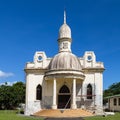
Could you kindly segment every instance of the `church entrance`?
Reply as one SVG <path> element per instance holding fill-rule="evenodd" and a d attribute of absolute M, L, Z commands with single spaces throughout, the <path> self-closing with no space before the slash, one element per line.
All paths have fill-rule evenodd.
<path fill-rule="evenodd" d="M 70 98 L 71 96 L 69 88 L 65 85 L 63 85 L 59 91 L 58 98 L 58 108 L 61 109 L 66 108 L 64 109 L 69 108 L 70 108 L 71 99 Z"/>

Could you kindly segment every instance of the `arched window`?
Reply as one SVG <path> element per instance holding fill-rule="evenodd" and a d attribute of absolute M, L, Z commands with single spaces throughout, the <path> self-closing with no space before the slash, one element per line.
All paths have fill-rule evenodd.
<path fill-rule="evenodd" d="M 42 100 L 42 89 L 41 85 L 38 85 L 36 89 L 36 99 L 38 100 Z"/>
<path fill-rule="evenodd" d="M 87 89 L 87 99 L 92 99 L 92 88 L 91 84 L 88 84 Z"/>

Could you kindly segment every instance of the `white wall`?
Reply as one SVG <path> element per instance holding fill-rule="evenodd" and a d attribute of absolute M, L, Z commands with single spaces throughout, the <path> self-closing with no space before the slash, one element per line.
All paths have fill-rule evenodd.
<path fill-rule="evenodd" d="M 40 83 L 41 87 L 43 83 L 43 79 L 44 75 L 34 74 L 30 73 L 32 74 L 27 74 L 26 77 L 26 109 L 25 114 L 28 115 L 33 113 L 41 109 L 41 104 L 42 104 L 40 100 L 36 100 L 36 88 Z"/>

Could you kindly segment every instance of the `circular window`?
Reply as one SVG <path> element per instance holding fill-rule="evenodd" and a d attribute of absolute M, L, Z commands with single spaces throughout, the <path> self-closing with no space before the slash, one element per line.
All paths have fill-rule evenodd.
<path fill-rule="evenodd" d="M 89 61 L 93 60 L 92 59 L 92 56 L 88 56 L 87 59 Z"/>
<path fill-rule="evenodd" d="M 38 61 L 41 61 L 42 60 L 42 56 L 38 56 Z"/>

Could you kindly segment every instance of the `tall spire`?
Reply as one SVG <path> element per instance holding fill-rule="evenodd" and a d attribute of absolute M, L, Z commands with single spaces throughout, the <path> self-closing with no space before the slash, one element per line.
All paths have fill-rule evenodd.
<path fill-rule="evenodd" d="M 64 9 L 64 22 L 60 28 L 59 31 L 58 44 L 59 42 L 59 52 L 71 52 L 71 44 L 72 40 L 71 35 L 71 30 L 69 26 L 67 25 L 66 20 L 66 12 Z"/>
<path fill-rule="evenodd" d="M 70 38 L 71 40 L 71 30 L 69 26 L 67 25 L 66 20 L 66 11 L 64 9 L 64 22 L 62 26 L 60 27 L 59 32 L 59 39 L 64 38 Z"/>
<path fill-rule="evenodd" d="M 66 24 L 66 11 L 64 9 L 64 24 Z"/>

